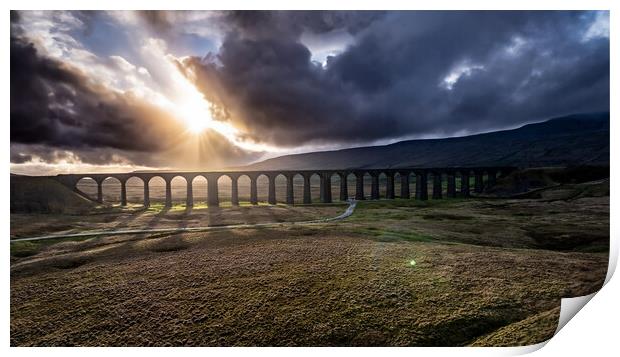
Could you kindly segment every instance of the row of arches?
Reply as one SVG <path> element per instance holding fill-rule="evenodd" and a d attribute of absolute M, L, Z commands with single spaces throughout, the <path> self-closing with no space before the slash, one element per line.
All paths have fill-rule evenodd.
<path fill-rule="evenodd" d="M 145 206 L 150 206 L 151 202 L 161 201 L 167 206 L 177 203 L 184 203 L 188 206 L 193 206 L 195 202 L 205 202 L 210 206 L 217 206 L 223 203 L 238 205 L 242 202 L 257 204 L 261 202 L 295 204 L 319 202 L 345 201 L 350 198 L 363 199 L 397 198 L 425 200 L 429 198 L 440 199 L 444 197 L 469 196 L 471 192 L 482 192 L 483 188 L 494 184 L 498 170 L 465 170 L 461 171 L 353 171 L 257 173 L 245 173 L 175 174 L 158 175 L 153 174 L 89 175 L 77 176 L 73 187 L 79 192 L 99 202 L 118 203 L 125 206 L 129 203 L 141 203 Z"/>

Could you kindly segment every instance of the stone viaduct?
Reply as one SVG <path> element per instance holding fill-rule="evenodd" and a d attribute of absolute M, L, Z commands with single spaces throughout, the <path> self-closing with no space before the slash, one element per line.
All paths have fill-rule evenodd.
<path fill-rule="evenodd" d="M 299 174 L 304 179 L 303 192 L 303 204 L 311 204 L 311 177 L 316 174 L 320 179 L 320 200 L 324 203 L 332 203 L 332 175 L 338 175 L 340 179 L 340 200 L 345 202 L 348 198 L 347 176 L 354 174 L 356 183 L 355 200 L 367 199 L 364 190 L 364 175 L 370 175 L 371 185 L 370 200 L 380 199 L 379 176 L 383 173 L 387 178 L 385 199 L 395 199 L 395 176 L 398 172 L 400 179 L 400 198 L 412 198 L 409 189 L 410 177 L 415 174 L 415 199 L 428 200 L 428 186 L 429 176 L 432 180 L 432 199 L 439 199 L 443 198 L 443 178 L 447 180 L 446 197 L 451 198 L 457 195 L 456 184 L 457 176 L 460 180 L 460 195 L 464 197 L 470 196 L 470 177 L 474 177 L 473 192 L 478 193 L 482 192 L 484 187 L 494 186 L 498 175 L 506 175 L 517 168 L 511 167 L 453 167 L 451 168 L 416 168 L 364 169 L 325 170 L 231 171 L 203 172 L 148 172 L 85 174 L 63 174 L 50 177 L 86 197 L 91 198 L 77 188 L 80 179 L 89 178 L 97 183 L 97 202 L 103 203 L 103 181 L 109 178 L 116 178 L 121 183 L 121 206 L 127 205 L 127 197 L 126 182 L 133 177 L 141 179 L 144 185 L 144 207 L 150 206 L 149 183 L 152 178 L 159 177 L 165 181 L 165 206 L 170 207 L 172 203 L 171 181 L 178 176 L 185 178 L 187 185 L 186 206 L 193 206 L 193 179 L 202 175 L 207 181 L 208 196 L 207 200 L 208 206 L 219 206 L 218 187 L 218 179 L 223 176 L 228 176 L 231 180 L 231 203 L 239 206 L 238 187 L 238 179 L 246 175 L 250 180 L 250 203 L 258 204 L 257 180 L 262 174 L 268 178 L 268 203 L 276 205 L 276 190 L 275 179 L 280 175 L 284 176 L 287 182 L 286 193 L 286 204 L 294 204 L 293 178 Z"/>

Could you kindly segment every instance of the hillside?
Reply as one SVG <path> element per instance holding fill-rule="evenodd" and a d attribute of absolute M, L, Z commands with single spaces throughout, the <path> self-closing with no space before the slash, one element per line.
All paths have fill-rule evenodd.
<path fill-rule="evenodd" d="M 12 174 L 10 178 L 10 211 L 13 213 L 80 213 L 88 211 L 95 206 L 95 203 L 87 199 L 72 191 L 58 182 L 52 179 L 44 177 L 35 177 L 16 175 Z"/>
<path fill-rule="evenodd" d="M 577 114 L 548 120 L 543 122 L 525 125 L 517 129 L 500 131 L 454 138 L 414 140 L 405 141 L 383 146 L 373 146 L 339 150 L 281 156 L 249 165 L 243 169 L 261 170 L 265 169 L 280 170 L 364 168 L 411 167 L 495 166 L 507 166 L 530 167 L 590 165 L 609 165 L 609 112 L 599 113 Z"/>

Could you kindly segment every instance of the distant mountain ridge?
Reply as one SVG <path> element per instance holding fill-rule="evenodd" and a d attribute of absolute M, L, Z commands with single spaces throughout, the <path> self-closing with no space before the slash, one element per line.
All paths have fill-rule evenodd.
<path fill-rule="evenodd" d="M 530 167 L 592 165 L 609 165 L 610 151 L 609 112 L 599 112 L 564 116 L 537 123 L 524 125 L 520 128 L 454 138 L 409 140 L 382 146 L 372 146 L 338 150 L 288 155 L 265 160 L 243 167 L 248 170 L 294 170 L 376 168 L 484 166 L 507 166 Z"/>

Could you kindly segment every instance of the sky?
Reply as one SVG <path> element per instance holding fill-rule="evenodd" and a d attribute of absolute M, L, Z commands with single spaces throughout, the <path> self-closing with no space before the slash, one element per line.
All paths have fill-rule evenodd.
<path fill-rule="evenodd" d="M 390 143 L 406 139 L 450 137 L 510 128 L 567 114 L 609 110 L 609 11 L 11 11 L 10 94 L 11 173 L 39 175 L 73 172 L 117 172 L 146 169 L 212 170 L 241 165 L 284 154 Z"/>

